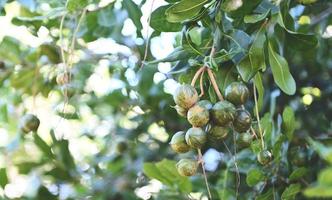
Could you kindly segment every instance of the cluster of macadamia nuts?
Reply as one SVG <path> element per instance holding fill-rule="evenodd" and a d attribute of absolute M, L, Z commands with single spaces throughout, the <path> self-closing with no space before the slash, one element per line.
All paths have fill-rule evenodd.
<path fill-rule="evenodd" d="M 242 82 L 232 82 L 225 90 L 225 99 L 214 104 L 207 100 L 200 100 L 197 91 L 193 86 L 185 84 L 178 87 L 174 93 L 173 97 L 176 104 L 175 108 L 178 114 L 187 118 L 192 127 L 185 132 L 184 131 L 180 131 L 174 134 L 170 142 L 171 148 L 178 153 L 186 153 L 192 149 L 196 149 L 200 150 L 207 141 L 207 140 L 216 141 L 221 141 L 227 137 L 233 130 L 239 133 L 240 140 L 243 139 L 250 143 L 253 137 L 249 131 L 253 124 L 251 115 L 243 106 L 249 97 L 249 90 Z M 197 160 L 183 159 L 177 163 L 177 168 L 180 175 L 187 176 L 191 176 L 195 174 L 198 166 Z M 271 158 L 271 153 L 267 151 L 263 151 L 258 154 L 258 161 L 263 164 L 267 164 Z"/>

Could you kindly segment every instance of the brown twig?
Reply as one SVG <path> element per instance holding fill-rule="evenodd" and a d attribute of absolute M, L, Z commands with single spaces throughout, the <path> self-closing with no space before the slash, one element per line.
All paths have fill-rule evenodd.
<path fill-rule="evenodd" d="M 200 88 L 201 92 L 199 96 L 200 97 L 204 96 L 204 92 L 205 94 L 204 89 L 203 80 L 205 72 L 205 68 L 204 68 L 201 74 L 200 79 Z"/>
<path fill-rule="evenodd" d="M 199 68 L 195 74 L 191 82 L 191 86 L 193 86 L 194 87 L 196 82 L 200 75 L 205 69 L 207 67 L 204 66 L 200 68 Z"/>
<path fill-rule="evenodd" d="M 207 190 L 209 198 L 210 199 L 212 200 L 212 197 L 209 186 L 206 173 L 204 165 L 204 161 L 202 157 L 202 154 L 201 149 L 198 149 L 198 162 L 201 164 L 204 177 Z"/>
<path fill-rule="evenodd" d="M 223 101 L 224 99 L 220 91 L 215 78 L 213 73 L 211 69 L 209 68 L 207 68 L 207 71 L 212 85 L 220 101 Z"/>

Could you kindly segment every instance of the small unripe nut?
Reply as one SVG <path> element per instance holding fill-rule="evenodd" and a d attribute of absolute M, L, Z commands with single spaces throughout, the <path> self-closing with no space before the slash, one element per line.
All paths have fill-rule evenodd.
<path fill-rule="evenodd" d="M 234 129 L 235 130 L 240 133 L 246 132 L 250 127 L 252 121 L 251 116 L 249 112 L 243 109 L 240 109 L 236 111 L 235 119 L 233 123 Z"/>
<path fill-rule="evenodd" d="M 225 92 L 225 96 L 226 100 L 227 100 L 235 105 L 243 105 L 247 100 L 249 96 L 249 91 L 246 85 L 240 82 L 234 82 L 232 83 L 226 87 Z"/>
<path fill-rule="evenodd" d="M 195 149 L 201 149 L 204 144 L 206 143 L 207 139 L 207 134 L 200 128 L 192 127 L 194 128 L 190 128 L 186 133 L 185 138 L 187 144 L 191 147 Z"/>
<path fill-rule="evenodd" d="M 175 91 L 173 98 L 176 104 L 183 108 L 188 109 L 192 107 L 199 99 L 198 93 L 197 92 L 195 88 L 190 85 L 186 84 L 178 87 Z"/>
<path fill-rule="evenodd" d="M 236 110 L 235 106 L 231 103 L 225 100 L 224 101 L 220 101 L 215 104 L 212 108 L 211 111 L 211 115 L 213 120 L 217 125 L 224 126 L 228 124 L 234 120 L 235 116 Z"/>
<path fill-rule="evenodd" d="M 208 136 L 211 141 L 218 140 L 220 141 L 221 140 L 227 137 L 227 135 L 231 133 L 231 129 L 228 127 L 216 126 L 212 126 L 208 133 Z"/>
<path fill-rule="evenodd" d="M 35 115 L 31 114 L 27 114 L 23 116 L 20 123 L 20 129 L 25 133 L 29 133 L 31 131 L 36 132 L 40 124 L 40 121 Z"/>
<path fill-rule="evenodd" d="M 267 165 L 270 161 L 271 163 L 272 157 L 272 156 L 271 152 L 267 150 L 262 150 L 264 151 L 259 152 L 258 156 L 257 154 L 257 159 L 259 163 L 263 165 Z"/>
<path fill-rule="evenodd" d="M 176 133 L 172 136 L 171 142 L 170 140 L 170 145 L 173 150 L 178 153 L 185 153 L 189 151 L 190 150 L 190 146 L 186 143 L 185 136 L 185 132 L 181 131 L 180 131 Z"/>
<path fill-rule="evenodd" d="M 188 110 L 187 117 L 188 120 L 191 125 L 195 127 L 201 127 L 205 125 L 209 122 L 210 117 L 209 111 L 203 103 L 198 102 L 198 103 Z"/>
<path fill-rule="evenodd" d="M 178 172 L 181 176 L 191 176 L 195 175 L 198 167 L 198 164 L 196 160 L 188 159 L 181 159 L 176 165 Z"/>

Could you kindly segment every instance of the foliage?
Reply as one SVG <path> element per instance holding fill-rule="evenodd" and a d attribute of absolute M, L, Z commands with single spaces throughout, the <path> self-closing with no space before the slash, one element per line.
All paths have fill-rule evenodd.
<path fill-rule="evenodd" d="M 0 132 L 4 135 L 0 147 L 0 194 L 2 199 L 102 199 L 115 200 L 144 198 L 139 194 L 144 190 L 152 190 L 157 182 L 162 184 L 157 191 L 147 194 L 145 199 L 197 199 L 207 197 L 202 171 L 190 178 L 180 176 L 176 169 L 176 161 L 182 158 L 195 158 L 193 151 L 179 156 L 172 150 L 168 143 L 175 132 L 189 130 L 189 124 L 173 109 L 174 103 L 167 86 L 176 80 L 180 83 L 190 84 L 196 72 L 202 65 L 212 69 L 222 96 L 228 85 L 235 81 L 244 81 L 251 93 L 245 105 L 255 120 L 260 119 L 263 139 L 254 139 L 249 145 L 239 145 L 240 140 L 234 131 L 221 142 L 208 141 L 202 150 L 205 160 L 212 154 L 217 164 L 214 169 L 207 168 L 207 179 L 214 199 L 283 199 L 332 198 L 332 152 L 331 135 L 332 131 L 331 42 L 332 5 L 328 0 L 322 0 L 309 4 L 293 0 L 177 0 L 153 1 L 160 7 L 150 9 L 152 1 L 140 0 L 120 0 L 110 1 L 88 0 L 18 0 L 0 0 L 0 13 L 14 31 L 5 31 L 0 44 L 0 110 Z M 171 33 L 175 38 L 173 52 L 162 58 L 154 52 L 153 43 Z M 40 123 L 38 131 L 25 134 L 20 130 L 20 119 L 29 112 L 38 116 Z M 211 81 L 203 77 L 202 88 L 205 92 L 202 98 L 217 103 L 218 97 Z M 264 149 L 271 151 L 274 159 L 267 165 L 257 163 L 257 154 Z M 69 83 L 57 85 L 57 75 L 65 72 L 72 74 Z M 128 23 L 135 27 L 131 34 L 125 34 Z M 100 52 L 93 49 L 93 44 L 108 51 Z M 154 80 L 155 76 L 163 73 L 163 81 Z M 28 35 L 28 39 L 16 36 L 20 33 Z M 163 69 L 168 63 L 173 67 L 169 70 Z M 146 33 L 148 20 L 152 29 Z M 19 187 L 23 179 L 27 185 Z M 309 17 L 309 22 L 305 21 L 302 17 Z"/>

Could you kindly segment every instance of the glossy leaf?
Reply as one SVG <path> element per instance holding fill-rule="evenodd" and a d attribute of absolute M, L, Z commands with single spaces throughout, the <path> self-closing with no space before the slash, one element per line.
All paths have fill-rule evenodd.
<path fill-rule="evenodd" d="M 258 107 L 259 112 L 261 110 L 263 106 L 264 96 L 264 88 L 263 84 L 262 75 L 259 71 L 258 73 L 255 74 L 257 75 L 255 75 L 253 80 L 256 88 L 258 97 L 257 101 L 258 105 L 257 105 Z M 256 113 L 255 111 L 254 113 Z"/>
<path fill-rule="evenodd" d="M 246 181 L 247 185 L 251 187 L 255 185 L 264 180 L 265 176 L 262 172 L 261 170 L 254 168 L 255 169 L 250 169 L 247 174 Z"/>
<path fill-rule="evenodd" d="M 182 25 L 179 23 L 174 23 L 167 21 L 165 11 L 171 6 L 169 5 L 165 5 L 167 6 L 162 6 L 158 8 L 152 12 L 151 17 L 150 26 L 154 29 L 161 32 L 177 32 L 181 30 L 182 29 Z"/>
<path fill-rule="evenodd" d="M 305 176 L 306 174 L 307 176 L 308 170 L 308 169 L 304 167 L 301 167 L 296 169 L 290 174 L 289 179 L 290 181 L 294 181 L 299 179 Z"/>
<path fill-rule="evenodd" d="M 243 80 L 247 82 L 261 69 L 265 68 L 265 67 L 264 45 L 266 40 L 264 26 L 262 26 L 255 36 L 255 37 L 247 55 L 238 63 L 237 68 Z"/>
<path fill-rule="evenodd" d="M 207 0 L 181 0 L 180 2 L 173 5 L 166 10 L 167 21 L 175 23 L 178 22 L 182 22 L 185 20 L 187 20 L 196 16 L 204 5 L 205 4 L 209 1 Z"/>
<path fill-rule="evenodd" d="M 284 200 L 290 200 L 295 199 L 296 195 L 300 192 L 301 188 L 301 185 L 299 184 L 291 184 L 290 186 L 285 189 L 281 196 L 281 199 Z"/>
<path fill-rule="evenodd" d="M 291 141 L 293 137 L 293 135 L 295 128 L 296 123 L 295 119 L 295 115 L 293 109 L 290 107 L 286 107 L 283 112 L 282 116 L 283 118 L 282 127 L 283 131 L 287 136 L 289 141 Z"/>
<path fill-rule="evenodd" d="M 291 95 L 295 94 L 296 90 L 296 85 L 295 81 L 290 72 L 289 69 L 287 61 L 281 56 L 275 52 L 272 46 L 271 42 L 268 42 L 268 49 L 269 61 L 272 71 L 272 72 L 275 82 L 282 91 L 289 95 Z"/>
<path fill-rule="evenodd" d="M 131 20 L 132 20 L 136 27 L 138 31 L 141 31 L 143 27 L 140 20 L 142 16 L 142 12 L 140 8 L 139 8 L 137 4 L 136 4 L 131 0 L 123 0 L 122 3 L 122 4 L 127 10 L 129 16 Z"/>
<path fill-rule="evenodd" d="M 244 22 L 247 23 L 256 23 L 261 21 L 265 19 L 266 19 L 266 18 L 270 12 L 270 9 L 268 9 L 265 13 L 259 14 L 246 15 L 244 18 Z"/>
<path fill-rule="evenodd" d="M 8 179 L 7 172 L 6 168 L 1 168 L 0 171 L 0 186 L 4 189 L 6 185 L 7 185 L 9 181 Z"/>

